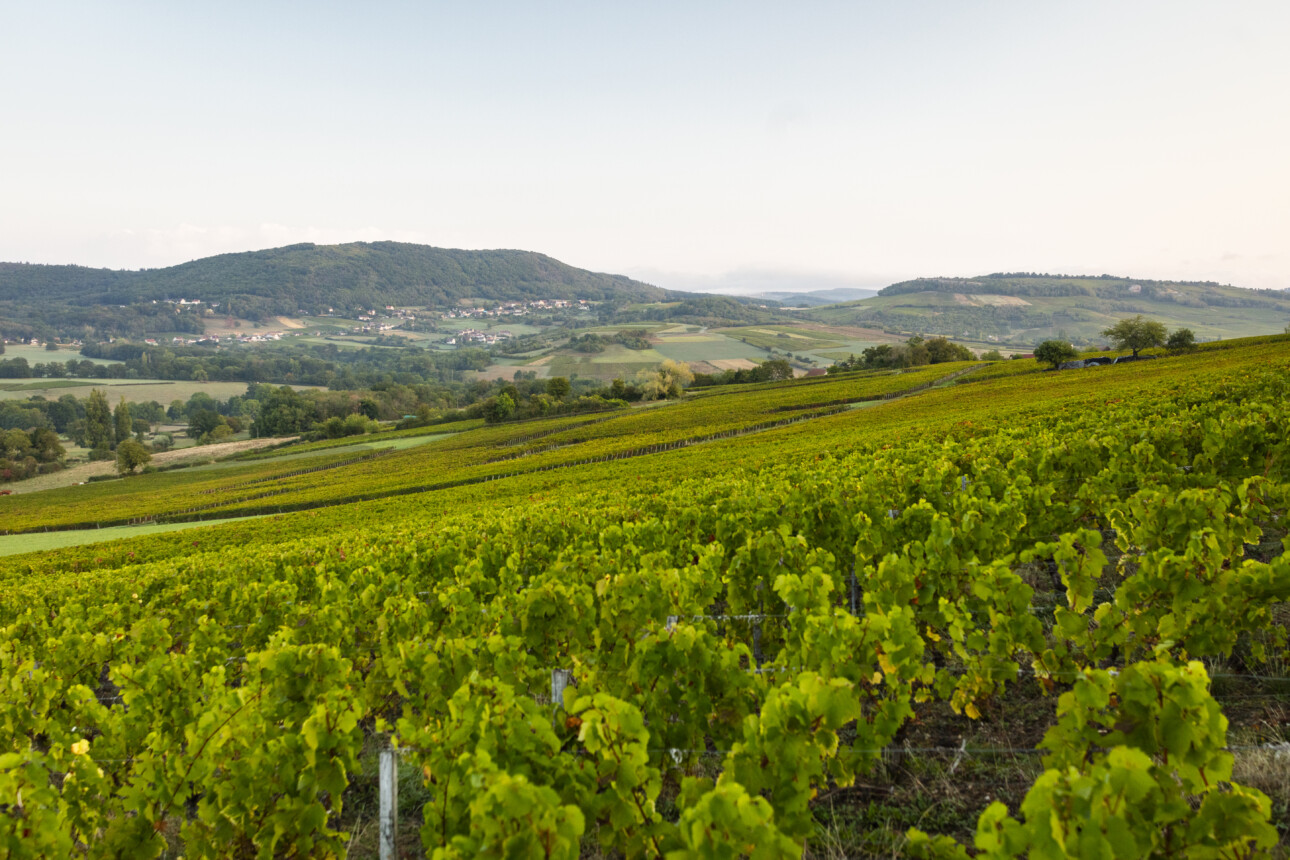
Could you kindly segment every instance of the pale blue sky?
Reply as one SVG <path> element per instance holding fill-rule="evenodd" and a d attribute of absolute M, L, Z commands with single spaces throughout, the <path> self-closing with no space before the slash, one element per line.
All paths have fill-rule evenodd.
<path fill-rule="evenodd" d="M 1290 287 L 1290 2 L 925 3 L 17 3 L 0 0 L 0 259 L 136 268 L 166 265 L 214 253 L 309 241 L 396 239 L 451 247 L 536 249 L 585 268 L 627 273 L 670 287 L 729 288 L 749 279 L 765 289 L 843 283 L 874 287 L 909 276 L 1031 270 L 1210 279 L 1262 287 Z"/>

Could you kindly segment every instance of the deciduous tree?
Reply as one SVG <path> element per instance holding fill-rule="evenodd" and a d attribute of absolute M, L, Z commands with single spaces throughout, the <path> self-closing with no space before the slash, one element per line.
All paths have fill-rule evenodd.
<path fill-rule="evenodd" d="M 124 475 L 133 473 L 137 468 L 145 464 L 151 460 L 151 454 L 144 445 L 132 439 L 128 438 L 117 445 L 116 467 L 119 474 Z"/>
<path fill-rule="evenodd" d="M 557 399 L 562 399 L 568 396 L 570 389 L 570 384 L 567 378 L 563 377 L 553 377 L 547 381 L 546 388 L 546 393 Z"/>
<path fill-rule="evenodd" d="M 1123 319 L 1110 328 L 1103 330 L 1102 335 L 1110 339 L 1118 349 L 1130 349 L 1133 355 L 1136 358 L 1140 350 L 1165 345 L 1166 329 L 1160 322 L 1147 319 L 1139 314 L 1132 318 Z"/>
<path fill-rule="evenodd" d="M 950 341 L 943 337 L 929 339 L 923 344 L 927 351 L 930 364 L 961 361 L 969 361 L 973 359 L 971 351 L 964 346 Z"/>
<path fill-rule="evenodd" d="M 651 400 L 680 397 L 684 387 L 689 385 L 694 378 L 688 364 L 667 359 L 663 361 L 657 371 L 642 370 L 638 374 L 644 399 Z"/>
<path fill-rule="evenodd" d="M 505 391 L 495 397 L 484 402 L 483 409 L 485 420 L 489 423 L 498 423 L 506 420 L 515 412 L 516 406 L 514 399 Z"/>
<path fill-rule="evenodd" d="M 1180 352 L 1189 351 L 1195 348 L 1196 344 L 1193 332 L 1189 329 L 1185 328 L 1181 328 L 1171 333 L 1167 341 L 1166 345 L 1169 350 L 1175 352 Z"/>
<path fill-rule="evenodd" d="M 1054 340 L 1049 340 L 1040 344 L 1034 351 L 1034 356 L 1038 361 L 1050 363 L 1055 368 L 1059 367 L 1063 362 L 1075 359 L 1078 355 L 1072 345 L 1064 341 Z"/>

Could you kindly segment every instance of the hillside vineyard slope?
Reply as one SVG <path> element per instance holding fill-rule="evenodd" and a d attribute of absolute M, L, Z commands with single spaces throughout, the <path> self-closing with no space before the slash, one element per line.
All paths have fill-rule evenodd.
<path fill-rule="evenodd" d="M 676 447 L 656 443 L 656 411 L 700 409 L 693 427 L 746 427 L 769 409 L 817 407 L 830 385 L 777 383 L 640 412 L 637 435 L 609 420 L 493 428 L 443 449 L 444 462 L 481 463 L 493 452 L 549 444 L 658 446 L 633 458 L 572 461 L 561 468 L 98 547 L 4 560 L 0 616 L 0 839 L 24 856 L 155 856 L 172 849 L 189 856 L 342 854 L 371 814 L 380 749 L 404 777 L 401 826 L 409 848 L 433 857 L 624 855 L 799 857 L 823 849 L 834 804 L 890 775 L 898 758 L 949 745 L 943 778 L 981 779 L 979 732 L 1033 732 L 1040 760 L 1016 771 L 1008 803 L 973 797 L 968 822 L 918 815 L 893 832 L 886 819 L 852 818 L 849 853 L 880 837 L 915 856 L 966 858 L 962 837 L 988 857 L 1047 852 L 1259 856 L 1278 842 L 1271 797 L 1233 774 L 1245 749 L 1230 729 L 1261 686 L 1231 698 L 1210 677 L 1250 676 L 1275 696 L 1287 638 L 1280 604 L 1290 598 L 1284 519 L 1290 494 L 1290 360 L 1286 337 L 1093 371 L 1020 374 L 932 388 L 743 435 Z M 433 472 L 428 445 L 394 468 Z M 957 742 L 917 741 L 932 724 Z M 324 474 L 343 484 L 347 465 Z"/>

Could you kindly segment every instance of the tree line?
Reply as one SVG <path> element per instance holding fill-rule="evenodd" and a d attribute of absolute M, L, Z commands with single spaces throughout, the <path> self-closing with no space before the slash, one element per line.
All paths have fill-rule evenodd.
<path fill-rule="evenodd" d="M 968 348 L 941 337 L 926 339 L 916 335 L 901 344 L 881 344 L 864 349 L 860 356 L 852 355 L 847 359 L 831 365 L 826 371 L 831 374 L 857 370 L 898 369 L 940 363 L 974 360 L 975 356 Z"/>
<path fill-rule="evenodd" d="M 14 429 L 0 431 L 0 483 L 20 480 L 63 469 L 65 452 L 56 433 L 48 428 L 37 427 L 29 431 Z"/>
<path fill-rule="evenodd" d="M 462 372 L 486 368 L 493 360 L 485 350 L 470 348 L 435 353 L 416 347 L 343 350 L 334 345 L 294 345 L 263 349 L 225 349 L 203 346 L 166 347 L 120 342 L 87 344 L 81 349 L 82 359 L 29 363 L 26 358 L 0 359 L 0 378 L 156 379 L 186 381 L 272 382 L 326 387 L 337 390 L 368 388 L 381 384 L 428 384 L 449 385 L 461 379 Z"/>
<path fill-rule="evenodd" d="M 787 380 L 793 378 L 794 372 L 792 365 L 786 359 L 770 359 L 752 368 L 729 369 L 716 374 L 694 373 L 693 387 L 703 387 Z"/>
<path fill-rule="evenodd" d="M 1124 318 L 1101 332 L 1102 336 L 1108 339 L 1117 350 L 1130 350 L 1133 358 L 1138 358 L 1141 350 L 1164 347 L 1175 353 L 1189 351 L 1196 347 L 1195 335 L 1190 328 L 1180 328 L 1169 334 L 1165 326 L 1158 321 L 1148 319 L 1139 314 L 1131 318 Z M 1066 362 L 1077 359 L 1078 353 L 1069 341 L 1052 339 L 1045 341 L 1035 348 L 1034 356 L 1039 362 L 1051 364 L 1055 370 Z"/>

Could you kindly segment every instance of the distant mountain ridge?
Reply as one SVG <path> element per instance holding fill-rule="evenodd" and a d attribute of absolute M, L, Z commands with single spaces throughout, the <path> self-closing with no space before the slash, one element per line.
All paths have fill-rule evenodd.
<path fill-rule="evenodd" d="M 800 292 L 780 291 L 772 291 L 757 293 L 754 297 L 775 301 L 788 306 L 804 307 L 825 305 L 867 299 L 879 294 L 875 290 L 841 287 Z"/>
<path fill-rule="evenodd" d="M 1141 314 L 1159 320 L 1171 328 L 1190 327 L 1202 340 L 1281 332 L 1290 319 L 1290 291 L 1248 289 L 1208 282 L 1163 281 L 1106 275 L 1089 277 L 1028 273 L 998 273 L 970 278 L 958 277 L 917 278 L 887 286 L 872 298 L 802 311 L 802 315 L 825 323 L 879 327 L 894 331 L 946 335 L 972 341 L 1031 344 L 1053 336 L 1082 343 L 1099 341 L 1101 331 L 1123 317 Z"/>
<path fill-rule="evenodd" d="M 252 319 L 328 310 L 350 311 L 387 305 L 450 307 L 467 298 L 500 301 L 536 299 L 580 299 L 626 303 L 665 301 L 682 295 L 619 275 L 592 273 L 539 253 L 516 250 L 459 250 L 396 242 L 354 243 L 325 246 L 306 243 L 265 250 L 217 255 L 166 268 L 129 271 L 70 266 L 0 263 L 0 315 L 12 320 L 53 323 L 40 312 L 40 306 L 62 305 L 66 307 L 115 306 L 183 299 L 220 303 L 220 312 Z"/>

